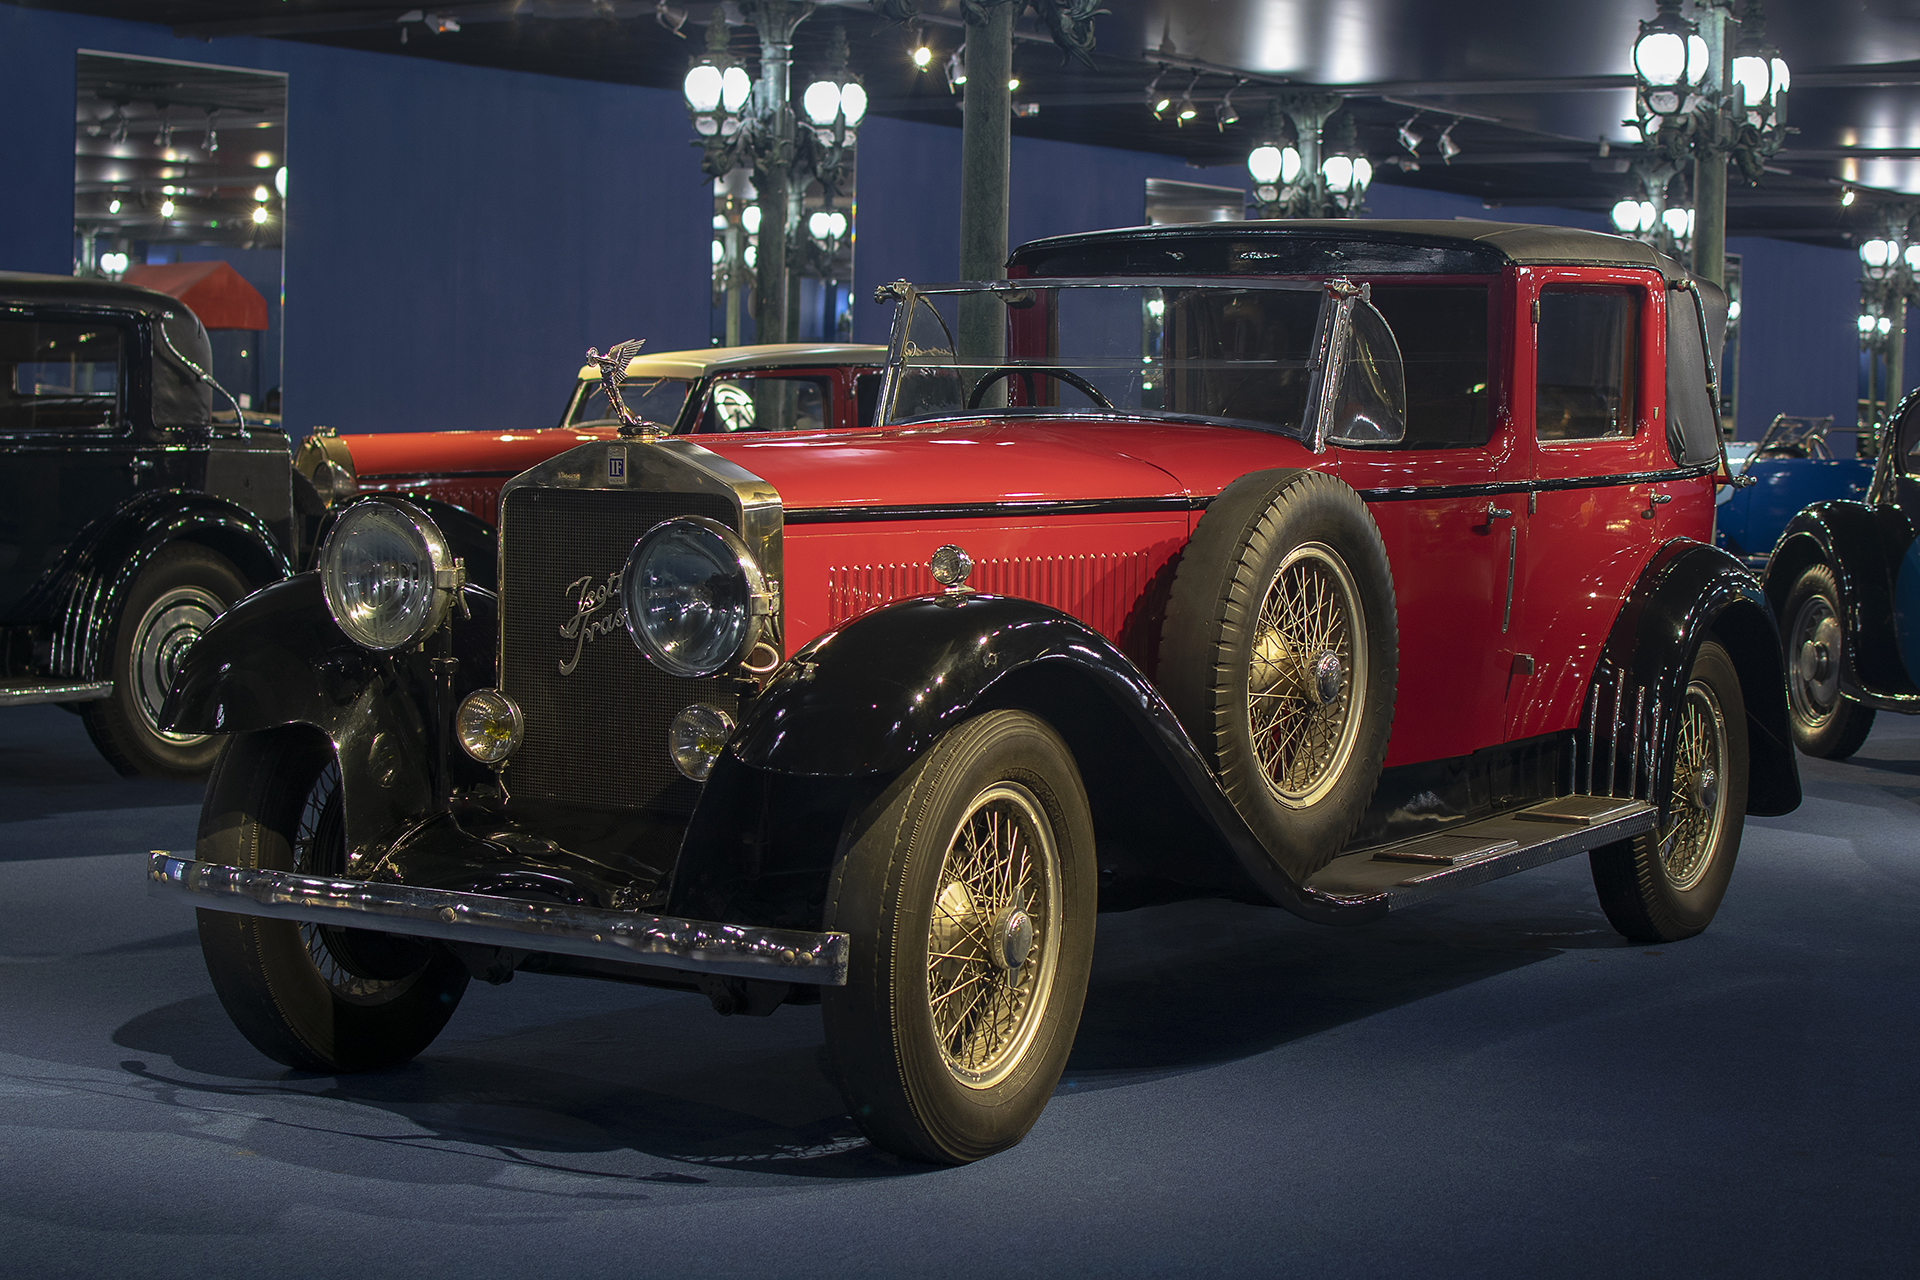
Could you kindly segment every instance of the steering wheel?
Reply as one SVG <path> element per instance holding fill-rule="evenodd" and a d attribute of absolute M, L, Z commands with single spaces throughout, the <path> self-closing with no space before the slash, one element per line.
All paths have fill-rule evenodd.
<path fill-rule="evenodd" d="M 970 411 L 978 408 L 989 386 L 1014 374 L 1020 374 L 1029 401 L 1034 399 L 1033 374 L 1040 373 L 1056 378 L 1080 390 L 1101 408 L 1111 411 L 1115 407 L 1102 393 L 1083 377 L 1070 369 L 1056 366 L 1037 366 L 1001 366 L 988 371 L 975 386 L 968 399 L 966 409 Z"/>

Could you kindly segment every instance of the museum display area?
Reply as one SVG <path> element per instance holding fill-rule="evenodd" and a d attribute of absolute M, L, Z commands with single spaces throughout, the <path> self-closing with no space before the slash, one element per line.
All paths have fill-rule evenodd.
<path fill-rule="evenodd" d="M 1920 280 L 1920 23 L 1872 0 L 1840 16 L 1809 0 L 1614 0 L 1573 13 L 1375 3 L 503 0 L 391 11 L 340 1 L 0 4 L 0 368 L 0 1094 L 8 1167 L 0 1240 L 22 1274 L 719 1272 L 969 1275 L 1005 1261 L 1062 1273 L 1905 1274 L 1918 1236 L 1912 914 L 1920 905 L 1920 398 L 1906 395 L 1906 308 Z"/>

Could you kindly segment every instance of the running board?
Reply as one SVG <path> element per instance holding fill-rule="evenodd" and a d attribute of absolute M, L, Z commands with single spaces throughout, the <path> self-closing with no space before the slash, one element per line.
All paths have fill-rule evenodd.
<path fill-rule="evenodd" d="M 1407 906 L 1446 890 L 1466 888 L 1592 850 L 1653 830 L 1657 811 L 1646 801 L 1614 797 L 1571 795 L 1403 842 L 1341 856 L 1313 876 L 1307 886 L 1314 891 L 1342 898 L 1387 895 L 1390 910 Z"/>
<path fill-rule="evenodd" d="M 99 700 L 111 696 L 114 687 L 111 682 L 86 682 L 67 680 L 0 680 L 0 707 L 56 703 L 72 703 Z"/>

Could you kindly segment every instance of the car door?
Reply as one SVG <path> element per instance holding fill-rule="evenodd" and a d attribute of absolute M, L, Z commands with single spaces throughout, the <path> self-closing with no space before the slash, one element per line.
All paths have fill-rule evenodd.
<path fill-rule="evenodd" d="M 1388 765 L 1462 756 L 1502 740 L 1506 664 L 1499 648 L 1510 570 L 1512 485 L 1519 480 L 1512 416 L 1496 392 L 1500 382 L 1496 349 L 1502 288 L 1485 279 L 1409 284 L 1374 282 L 1369 292 L 1399 344 L 1407 391 L 1407 435 L 1394 445 L 1343 449 L 1338 474 L 1364 497 L 1390 553 L 1400 637 L 1398 691 Z"/>
<path fill-rule="evenodd" d="M 1660 507 L 1654 476 L 1672 469 L 1660 423 L 1666 394 L 1659 376 L 1661 290 L 1658 279 L 1645 272 L 1560 268 L 1521 271 L 1515 406 L 1518 432 L 1530 454 L 1531 489 L 1513 506 L 1515 569 L 1512 612 L 1504 636 L 1510 672 L 1506 703 L 1507 737 L 1517 739 L 1563 730 L 1577 723 L 1587 684 L 1622 601 L 1653 550 Z"/>
<path fill-rule="evenodd" d="M 131 317 L 20 310 L 0 312 L 0 517 L 0 620 L 19 623 L 38 621 L 41 604 L 33 595 L 62 555 L 89 525 L 110 515 L 135 492 L 143 472 L 153 470 L 153 443 L 136 435 L 136 391 L 128 374 L 137 336 Z"/>

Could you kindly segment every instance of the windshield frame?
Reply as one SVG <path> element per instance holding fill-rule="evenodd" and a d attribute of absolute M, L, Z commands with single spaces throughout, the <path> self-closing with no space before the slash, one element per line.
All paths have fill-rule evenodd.
<path fill-rule="evenodd" d="M 1351 324 L 1352 297 L 1364 298 L 1368 290 L 1343 279 L 1144 275 L 1136 276 L 1036 277 L 917 285 L 901 279 L 876 288 L 875 301 L 896 300 L 875 425 L 892 428 L 992 417 L 1024 417 L 1086 421 L 1132 421 L 1141 417 L 1258 430 L 1300 440 L 1319 453 L 1325 446 L 1324 410 L 1329 397 L 1328 370 L 1345 348 L 1345 335 Z M 1265 421 L 1159 411 L 1141 412 L 1097 409 L 1021 413 L 1018 409 L 1002 409 L 988 414 L 976 409 L 900 422 L 893 420 L 896 395 L 907 367 L 904 349 L 920 299 L 939 296 L 993 296 L 1005 302 L 1007 295 L 1037 290 L 1062 288 L 1260 290 L 1321 293 L 1322 301 L 1311 346 L 1310 379 L 1306 398 L 1307 420 L 1294 427 Z M 937 310 L 928 310 L 947 328 Z"/>

